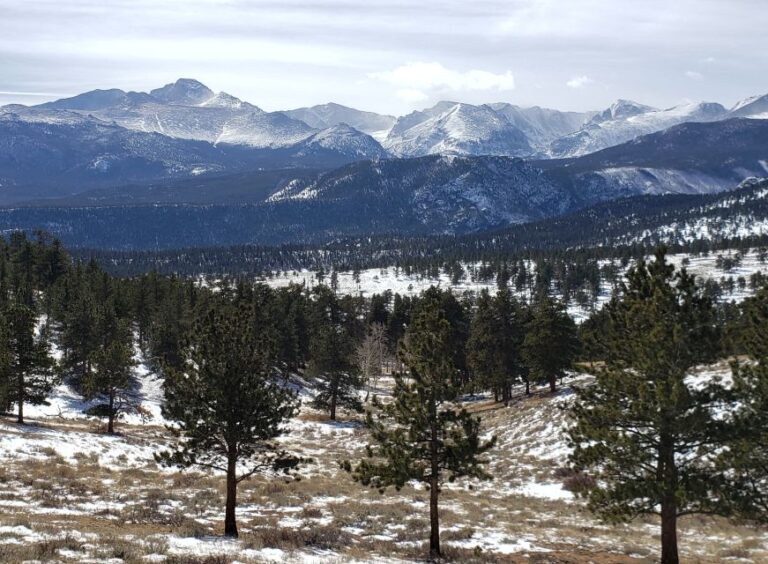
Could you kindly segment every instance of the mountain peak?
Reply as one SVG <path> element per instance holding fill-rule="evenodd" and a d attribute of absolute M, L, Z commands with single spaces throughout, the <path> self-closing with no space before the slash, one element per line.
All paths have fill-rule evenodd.
<path fill-rule="evenodd" d="M 201 103 L 200 106 L 233 109 L 239 109 L 249 105 L 249 104 L 225 92 L 220 92 Z"/>
<path fill-rule="evenodd" d="M 151 95 L 161 101 L 169 104 L 184 105 L 199 105 L 209 100 L 214 97 L 214 92 L 200 82 L 194 79 L 180 78 L 176 82 L 167 84 L 161 88 L 155 89 L 150 92 Z"/>
<path fill-rule="evenodd" d="M 768 94 L 764 95 L 759 95 L 748 98 L 739 102 L 730 110 L 730 114 L 737 117 L 743 117 L 764 118 L 768 117 Z"/>
<path fill-rule="evenodd" d="M 655 110 L 655 108 L 635 102 L 631 100 L 623 99 L 619 99 L 610 106 L 610 107 L 594 116 L 590 123 L 601 123 L 607 121 L 625 119 Z"/>
<path fill-rule="evenodd" d="M 88 111 L 97 111 L 115 107 L 136 105 L 152 101 L 152 98 L 148 94 L 139 92 L 126 92 L 117 88 L 104 90 L 98 89 L 87 92 L 71 97 L 49 102 L 39 105 L 40 108 Z"/>

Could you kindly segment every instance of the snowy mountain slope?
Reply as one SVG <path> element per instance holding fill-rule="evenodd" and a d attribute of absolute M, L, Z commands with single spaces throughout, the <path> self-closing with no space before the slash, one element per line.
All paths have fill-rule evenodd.
<path fill-rule="evenodd" d="M 44 110 L 21 107 L 5 107 L 0 114 L 0 203 L 6 204 L 37 199 L 67 196 L 98 187 L 140 184 L 205 175 L 291 167 L 333 168 L 362 158 L 379 158 L 384 156 L 383 150 L 372 138 L 349 128 L 334 128 L 285 147 L 259 149 L 235 144 L 221 143 L 214 145 L 208 142 L 176 138 L 153 132 L 135 131 L 82 114 L 63 110 Z M 279 115 L 276 119 L 289 119 Z"/>
<path fill-rule="evenodd" d="M 536 106 L 532 107 L 521 107 L 506 103 L 487 104 L 491 109 L 505 116 L 508 120 L 525 134 L 531 146 L 541 151 L 545 150 L 552 141 L 558 138 L 569 134 L 578 130 L 590 119 L 594 116 L 596 112 L 565 112 Z"/>
<path fill-rule="evenodd" d="M 741 101 L 734 106 L 729 112 L 729 115 L 735 117 L 743 117 L 755 119 L 768 119 L 768 95 L 763 95 L 761 96 L 754 96 Z"/>
<path fill-rule="evenodd" d="M 549 152 L 552 157 L 568 157 L 584 155 L 626 142 L 641 136 L 659 131 L 684 122 L 707 122 L 714 121 L 728 117 L 725 108 L 719 104 L 711 103 L 691 103 L 660 110 L 625 100 L 620 100 L 609 108 L 596 115 L 579 130 L 555 140 L 550 145 Z"/>
<path fill-rule="evenodd" d="M 711 193 L 731 189 L 745 179 L 753 176 L 760 177 L 768 173 L 768 122 L 762 120 L 730 119 L 707 123 L 684 123 L 659 132 L 639 137 L 629 142 L 574 159 L 537 161 L 537 165 L 559 176 L 567 175 L 575 185 L 587 190 L 607 187 L 636 194 L 649 193 Z"/>
<path fill-rule="evenodd" d="M 216 93 L 194 79 L 180 79 L 146 93 L 117 90 L 96 90 L 38 106 L 46 110 L 70 110 L 118 124 L 129 129 L 209 142 L 241 144 L 259 148 L 279 148 L 291 146 L 323 129 L 344 124 L 370 135 L 395 156 L 410 157 L 432 154 L 525 156 L 534 154 L 554 158 L 581 156 L 686 122 L 706 122 L 736 117 L 768 117 L 768 96 L 748 98 L 728 111 L 717 103 L 689 103 L 662 110 L 627 100 L 620 100 L 601 112 L 565 112 L 537 107 L 524 108 L 506 103 L 475 105 L 444 101 L 429 108 L 397 118 L 358 110 L 333 103 L 278 112 L 266 112 L 225 92 Z"/>
<path fill-rule="evenodd" d="M 695 240 L 711 241 L 768 236 L 768 177 L 761 179 L 754 178 L 743 181 L 734 192 L 725 194 L 711 201 L 700 204 L 694 204 L 687 208 L 661 216 L 657 222 L 642 228 L 627 228 L 626 232 L 613 238 L 616 244 L 672 245 L 689 243 Z M 764 264 L 764 260 L 759 263 Z"/>
<path fill-rule="evenodd" d="M 198 81 L 187 79 L 180 79 L 174 83 L 152 91 L 148 94 L 126 93 L 119 90 L 93 92 L 39 106 L 43 109 L 64 109 L 84 113 L 135 131 L 154 132 L 177 138 L 198 140 L 213 143 L 229 143 L 261 148 L 274 148 L 290 146 L 314 134 L 314 129 L 299 120 L 294 120 L 279 112 L 269 113 L 223 92 L 217 94 Z"/>
<path fill-rule="evenodd" d="M 580 204 L 580 199 L 523 160 L 504 157 L 450 157 L 430 156 L 414 159 L 356 163 L 322 175 L 316 181 L 292 183 L 270 197 L 270 202 L 286 205 L 293 201 L 344 202 L 350 209 L 369 210 L 388 208 L 388 212 L 411 218 L 410 230 L 415 228 L 441 232 L 458 232 L 527 221 L 561 213 Z"/>
<path fill-rule="evenodd" d="M 160 101 L 168 104 L 189 106 L 194 105 L 200 105 L 214 97 L 214 92 L 197 80 L 181 78 L 174 82 L 150 91 L 150 95 Z"/>
<path fill-rule="evenodd" d="M 242 149 L 229 147 L 225 150 L 204 142 L 172 138 L 158 134 L 132 131 L 94 118 L 59 110 L 42 111 L 25 109 L 21 112 L 0 112 L 0 183 L 4 187 L 2 196 L 5 201 L 13 197 L 13 186 L 36 188 L 21 190 L 17 196 L 30 199 L 38 195 L 45 197 L 52 195 L 70 193 L 70 189 L 84 190 L 94 185 L 135 182 L 187 176 L 201 173 L 247 168 L 252 156 Z"/>
<path fill-rule="evenodd" d="M 397 156 L 415 157 L 431 154 L 520 156 L 530 154 L 532 149 L 524 133 L 504 116 L 488 106 L 475 106 L 467 104 L 450 102 L 440 102 L 436 106 L 420 112 L 414 112 L 397 120 L 383 143 L 384 147 Z"/>
<path fill-rule="evenodd" d="M 378 114 L 373 112 L 362 111 L 334 103 L 328 103 L 310 107 L 284 111 L 283 113 L 294 119 L 302 121 L 311 127 L 317 129 L 327 129 L 334 126 L 345 124 L 372 136 L 385 136 L 397 120 L 394 116 Z"/>
<path fill-rule="evenodd" d="M 332 152 L 346 156 L 352 159 L 379 159 L 387 157 L 387 153 L 374 138 L 348 125 L 342 123 L 327 128 L 296 144 L 297 151 L 296 156 L 303 156 L 313 154 L 317 155 L 323 152 Z"/>

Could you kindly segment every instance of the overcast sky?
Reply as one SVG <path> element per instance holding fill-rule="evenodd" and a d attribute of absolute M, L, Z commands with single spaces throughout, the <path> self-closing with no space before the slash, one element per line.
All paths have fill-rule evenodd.
<path fill-rule="evenodd" d="M 15 102 L 33 104 L 98 88 L 116 88 L 145 91 L 183 77 L 197 78 L 216 91 L 223 90 L 271 111 L 333 101 L 373 111 L 401 114 L 446 99 L 476 103 L 499 101 L 577 110 L 604 108 L 617 98 L 627 98 L 664 108 L 689 100 L 719 101 L 727 106 L 749 95 L 768 92 L 768 0 L 264 0 L 0 0 L 0 104 Z"/>

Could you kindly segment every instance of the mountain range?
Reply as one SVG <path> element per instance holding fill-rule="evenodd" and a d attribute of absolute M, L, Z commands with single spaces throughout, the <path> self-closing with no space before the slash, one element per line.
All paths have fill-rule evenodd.
<path fill-rule="evenodd" d="M 688 103 L 664 110 L 621 99 L 603 111 L 567 112 L 537 107 L 525 108 L 506 103 L 478 105 L 445 101 L 426 109 L 398 117 L 362 111 L 332 103 L 271 113 L 224 92 L 216 93 L 195 79 L 182 79 L 146 93 L 117 90 L 96 90 L 32 107 L 13 105 L 0 107 L 0 139 L 5 139 L 4 166 L 0 181 L 4 185 L 23 185 L 43 182 L 43 173 L 26 177 L 24 155 L 15 154 L 7 137 L 22 135 L 36 139 L 34 146 L 62 158 L 61 171 L 94 170 L 92 176 L 73 174 L 73 181 L 109 184 L 135 181 L 130 175 L 124 178 L 103 163 L 145 158 L 148 166 L 138 176 L 146 175 L 153 180 L 187 175 L 239 171 L 244 167 L 273 168 L 285 166 L 331 166 L 362 159 L 419 157 L 432 154 L 517 156 L 531 158 L 565 158 L 585 155 L 683 123 L 724 121 L 735 117 L 768 118 L 768 95 L 746 99 L 729 110 L 717 103 Z M 66 152 L 54 133 L 49 148 L 44 141 L 52 129 L 58 129 L 67 140 Z M 199 145 L 184 145 L 182 141 L 202 141 L 220 150 L 212 151 Z M 121 149 L 113 145 L 114 136 L 133 140 Z M 169 145 L 189 154 L 191 158 L 175 158 Z M 51 179 L 50 184 L 67 184 L 68 174 Z M 252 149 L 259 157 L 249 156 L 231 147 Z M 154 160 L 152 154 L 165 155 Z"/>
<path fill-rule="evenodd" d="M 92 190 L 57 199 L 40 200 L 0 212 L 0 229 L 43 228 L 63 238 L 69 245 L 121 248 L 150 248 L 236 244 L 324 243 L 342 237 L 397 234 L 422 235 L 475 233 L 560 216 L 600 203 L 639 195 L 682 194 L 711 194 L 733 189 L 749 178 L 768 176 L 768 121 L 739 118 L 721 122 L 686 123 L 589 155 L 567 159 L 528 160 L 517 157 L 432 155 L 422 157 L 356 161 L 331 170 L 287 169 L 244 173 Z"/>
<path fill-rule="evenodd" d="M 100 238 L 94 225 L 122 225 L 122 235 L 133 230 L 107 210 L 134 208 L 130 213 L 142 233 L 128 246 L 160 243 L 183 219 L 208 225 L 216 217 L 243 228 L 230 236 L 209 225 L 210 233 L 201 241 L 191 232 L 184 244 L 219 244 L 223 242 L 282 243 L 371 234 L 462 234 L 555 217 L 601 202 L 644 194 L 708 194 L 732 189 L 747 178 L 768 176 L 768 96 L 749 98 L 728 109 L 717 103 L 691 103 L 661 110 L 623 99 L 598 112 L 565 112 L 537 107 L 525 108 L 506 103 L 478 105 L 447 101 L 400 117 L 375 114 L 331 103 L 273 113 L 187 78 L 144 93 L 118 90 L 97 90 L 32 107 L 13 105 L 0 107 L 0 205 L 35 207 L 35 212 L 10 211 L 5 226 L 36 227 L 90 234 L 67 242 L 76 245 L 117 240 Z M 150 225 L 160 210 L 140 210 L 142 206 L 188 206 L 171 212 L 158 228 Z M 82 218 L 72 209 L 90 208 Z"/>

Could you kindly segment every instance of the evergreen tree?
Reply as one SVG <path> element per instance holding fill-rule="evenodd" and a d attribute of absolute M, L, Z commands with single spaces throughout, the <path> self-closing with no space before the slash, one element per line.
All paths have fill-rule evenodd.
<path fill-rule="evenodd" d="M 4 386 L 7 395 L 4 403 L 9 406 L 15 404 L 17 408 L 17 423 L 24 424 L 24 405 L 48 405 L 47 398 L 51 391 L 54 383 L 52 371 L 54 362 L 49 353 L 49 345 L 43 333 L 37 335 L 35 311 L 26 304 L 12 300 L 5 315 L 8 327 L 4 335 L 7 339 L 7 344 L 2 348 L 7 360 L 6 375 L 8 383 Z"/>
<path fill-rule="evenodd" d="M 132 410 L 136 411 L 140 410 L 140 398 L 136 396 L 132 374 L 135 363 L 133 359 L 132 336 L 128 322 L 117 319 L 114 309 L 108 308 L 100 325 L 102 344 L 94 353 L 92 357 L 93 370 L 89 372 L 82 382 L 83 395 L 86 399 L 101 398 L 105 401 L 86 410 L 87 414 L 107 419 L 107 432 L 113 435 L 115 420 L 125 413 Z"/>
<path fill-rule="evenodd" d="M 0 310 L 0 412 L 4 413 L 9 411 L 12 406 L 12 390 L 14 383 L 11 379 L 11 362 L 10 339 L 10 328 L 8 324 L 2 307 Z"/>
<path fill-rule="evenodd" d="M 723 402 L 722 389 L 715 385 L 694 386 L 685 379 L 692 366 L 712 360 L 718 352 L 719 338 L 714 322 L 714 309 L 711 301 L 703 296 L 693 277 L 666 262 L 664 250 L 659 250 L 653 263 L 641 261 L 628 272 L 628 281 L 608 306 L 609 318 L 602 336 L 606 356 L 604 366 L 596 368 L 596 383 L 579 389 L 572 413 L 576 425 L 568 431 L 573 445 L 572 463 L 577 470 L 592 472 L 596 484 L 587 490 L 590 508 L 608 520 L 623 521 L 644 514 L 661 515 L 661 562 L 665 564 L 678 563 L 677 520 L 682 514 L 726 512 L 723 475 L 711 461 L 724 445 L 725 428 L 713 412 Z"/>
<path fill-rule="evenodd" d="M 478 297 L 476 310 L 472 318 L 467 346 L 467 361 L 475 379 L 480 386 L 493 390 L 497 402 L 500 390 L 499 381 L 503 370 L 498 354 L 500 346 L 498 332 L 499 328 L 491 296 L 487 290 L 483 290 Z"/>
<path fill-rule="evenodd" d="M 87 274 L 78 268 L 71 280 L 67 281 L 67 286 L 63 299 L 59 338 L 59 342 L 64 354 L 62 369 L 72 373 L 80 383 L 89 376 L 91 369 L 91 361 L 100 341 L 97 331 L 98 319 L 97 300 L 90 284 L 86 278 Z"/>
<path fill-rule="evenodd" d="M 548 381 L 552 393 L 556 392 L 556 386 L 557 378 L 563 376 L 566 369 L 570 367 L 577 353 L 579 347 L 575 323 L 567 313 L 563 304 L 545 295 L 540 296 L 534 307 L 532 317 L 527 327 L 527 332 L 522 347 L 523 358 L 530 373 L 530 377 L 540 381 Z"/>
<path fill-rule="evenodd" d="M 741 516 L 768 523 L 768 288 L 764 288 L 755 296 L 745 301 L 743 305 L 743 321 L 739 333 L 740 348 L 749 356 L 749 362 L 732 362 L 733 382 L 733 398 L 736 408 L 732 412 L 733 435 L 728 449 L 724 449 L 719 458 L 719 464 L 724 474 L 733 477 L 734 509 Z"/>
<path fill-rule="evenodd" d="M 408 370 L 408 375 L 396 374 L 393 402 L 384 404 L 374 399 L 378 413 L 368 412 L 365 422 L 375 443 L 368 447 L 368 458 L 353 467 L 348 461 L 342 465 L 359 483 L 382 490 L 389 486 L 399 489 L 411 479 L 426 483 L 430 493 L 430 557 L 441 557 L 439 526 L 439 495 L 442 484 L 460 477 L 491 478 L 481 467 L 488 461 L 482 456 L 495 444 L 495 438 L 485 442 L 480 439 L 480 420 L 457 405 L 457 396 L 460 392 L 456 376 L 457 368 L 453 362 L 451 328 L 439 300 L 433 296 L 421 302 L 417 314 L 408 330 L 400 351 L 401 358 Z"/>
<path fill-rule="evenodd" d="M 479 295 L 477 310 L 472 320 L 467 347 L 467 357 L 469 365 L 484 385 L 492 389 L 498 402 L 499 396 L 507 406 L 511 398 L 512 385 L 524 376 L 521 357 L 521 349 L 524 336 L 524 318 L 522 306 L 515 301 L 506 287 L 501 287 L 493 299 L 486 290 Z"/>
<path fill-rule="evenodd" d="M 318 378 L 316 394 L 312 405 L 319 409 L 327 410 L 331 419 L 336 420 L 337 408 L 344 407 L 358 411 L 363 408 L 359 395 L 363 382 L 354 358 L 355 347 L 349 326 L 354 321 L 353 316 L 343 310 L 335 294 L 326 287 L 317 287 L 316 294 L 314 327 L 310 340 L 310 359 L 308 367 L 308 373 Z"/>
<path fill-rule="evenodd" d="M 171 428 L 183 437 L 177 450 L 158 453 L 157 458 L 161 463 L 183 467 L 196 465 L 224 472 L 226 477 L 225 536 L 237 537 L 236 510 L 238 484 L 259 471 L 268 470 L 288 472 L 298 464 L 299 460 L 286 454 L 273 440 L 285 431 L 281 425 L 294 414 L 297 408 L 295 394 L 275 383 L 272 372 L 274 358 L 266 331 L 254 324 L 254 312 L 220 303 L 196 322 L 182 354 L 184 361 L 182 370 L 168 365 L 166 375 L 164 416 L 177 422 Z"/>

